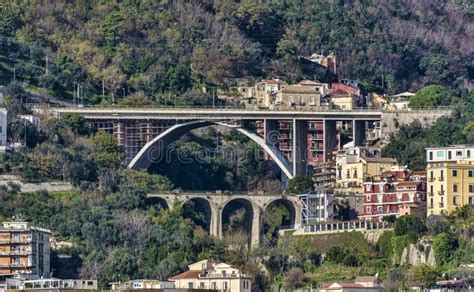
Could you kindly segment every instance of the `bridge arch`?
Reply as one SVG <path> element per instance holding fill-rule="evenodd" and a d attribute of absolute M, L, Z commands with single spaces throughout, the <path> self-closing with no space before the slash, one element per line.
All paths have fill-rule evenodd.
<path fill-rule="evenodd" d="M 146 204 L 149 205 L 160 206 L 161 208 L 171 210 L 173 207 L 171 203 L 170 205 L 170 202 L 164 198 L 160 197 L 150 197 L 146 199 Z"/>
<path fill-rule="evenodd" d="M 185 217 L 200 215 L 194 212 L 203 212 L 205 218 L 193 218 L 200 221 L 194 222 L 210 233 L 212 233 L 213 222 L 212 221 L 213 217 L 217 211 L 213 203 L 208 200 L 204 198 L 198 197 L 191 197 L 182 203 L 182 212 Z"/>
<path fill-rule="evenodd" d="M 253 201 L 246 198 L 240 197 L 235 198 L 231 198 L 224 202 L 222 206 L 220 214 L 221 222 L 221 236 L 224 237 L 224 226 L 230 223 L 229 220 L 233 210 L 235 211 L 237 208 L 242 207 L 245 209 L 245 230 L 248 237 L 247 245 L 251 246 L 255 245 L 255 241 L 257 244 L 260 238 L 259 234 L 260 232 L 260 209 Z"/>
<path fill-rule="evenodd" d="M 161 161 L 164 158 L 166 147 L 186 133 L 192 130 L 212 125 L 219 125 L 228 127 L 236 130 L 245 135 L 265 150 L 277 164 L 282 171 L 289 179 L 293 179 L 292 169 L 288 161 L 279 150 L 275 146 L 265 143 L 264 139 L 249 130 L 242 127 L 214 121 L 191 121 L 175 125 L 163 132 L 146 144 L 132 160 L 129 164 L 127 168 L 136 169 L 147 169 L 152 163 Z"/>
<path fill-rule="evenodd" d="M 286 198 L 282 197 L 283 198 L 277 198 L 270 201 L 266 204 L 264 208 L 263 207 L 264 212 L 268 211 L 271 207 L 276 205 L 279 204 L 283 205 L 287 210 L 289 214 L 289 222 L 284 222 L 283 221 L 284 225 L 289 225 L 286 227 L 293 228 L 294 228 L 297 221 L 298 208 L 294 202 Z"/>

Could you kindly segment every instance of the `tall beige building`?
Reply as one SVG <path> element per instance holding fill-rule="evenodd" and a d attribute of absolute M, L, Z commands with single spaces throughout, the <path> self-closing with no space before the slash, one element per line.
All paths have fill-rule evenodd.
<path fill-rule="evenodd" d="M 469 204 L 474 204 L 474 145 L 454 145 L 446 147 L 435 147 L 426 149 L 427 155 L 427 215 L 434 215 L 449 214 L 458 207 Z"/>
<path fill-rule="evenodd" d="M 250 276 L 242 273 L 237 269 L 225 263 L 217 263 L 207 260 L 203 260 L 188 266 L 189 271 L 183 273 L 170 278 L 169 281 L 174 281 L 176 289 L 209 289 L 228 292 L 244 292 L 251 291 L 252 281 Z"/>
<path fill-rule="evenodd" d="M 49 239 L 52 231 L 42 228 L 36 227 L 29 223 L 25 222 L 4 222 L 0 229 L 0 275 L 5 275 L 18 273 L 21 274 L 36 275 L 40 277 L 50 278 L 50 248 Z"/>

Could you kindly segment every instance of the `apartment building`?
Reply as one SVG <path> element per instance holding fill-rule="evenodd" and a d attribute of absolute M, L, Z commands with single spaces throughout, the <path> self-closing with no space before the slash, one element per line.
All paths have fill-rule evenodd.
<path fill-rule="evenodd" d="M 34 275 L 47 278 L 50 276 L 50 250 L 49 239 L 52 231 L 42 228 L 36 227 L 29 223 L 25 222 L 4 222 L 0 230 L 0 275 L 11 274 L 21 274 Z"/>
<path fill-rule="evenodd" d="M 208 260 L 203 260 L 188 266 L 189 271 L 182 273 L 171 278 L 168 280 L 174 282 L 176 289 L 210 289 L 219 291 L 234 292 L 240 292 L 251 291 L 252 281 L 250 276 L 242 273 L 237 269 L 225 263 L 218 263 Z"/>
<path fill-rule="evenodd" d="M 363 194 L 363 187 L 366 177 L 370 177 L 380 175 L 385 171 L 390 170 L 392 166 L 396 165 L 397 163 L 396 159 L 390 158 L 380 157 L 380 152 L 377 148 L 361 147 L 349 147 L 339 151 L 336 156 L 336 191 L 343 193 Z"/>
<path fill-rule="evenodd" d="M 288 108 L 309 109 L 315 109 L 320 107 L 321 101 L 321 96 L 325 94 L 328 90 L 328 84 L 319 83 L 308 80 L 305 80 L 297 84 L 289 85 L 277 92 L 276 97 L 275 106 L 278 107 Z"/>
<path fill-rule="evenodd" d="M 257 107 L 262 108 L 268 108 L 275 104 L 275 99 L 277 92 L 289 85 L 285 81 L 278 79 L 265 79 L 252 86 L 244 86 L 238 87 L 238 91 L 240 95 L 243 99 L 255 99 Z"/>
<path fill-rule="evenodd" d="M 428 188 L 427 209 L 427 215 L 434 215 L 449 214 L 458 207 L 468 204 L 474 204 L 474 145 L 455 145 L 446 147 L 434 147 L 426 148 Z"/>
<path fill-rule="evenodd" d="M 381 175 L 368 178 L 364 184 L 364 205 L 363 212 L 358 218 L 376 222 L 381 221 L 383 217 L 387 216 L 418 215 L 425 204 L 426 200 L 426 175 L 417 172 L 413 172 L 404 167 L 393 166 L 390 171 L 385 172 Z"/>

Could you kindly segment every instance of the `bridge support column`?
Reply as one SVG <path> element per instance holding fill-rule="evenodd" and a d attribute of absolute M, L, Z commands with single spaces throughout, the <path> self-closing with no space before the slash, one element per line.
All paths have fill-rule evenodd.
<path fill-rule="evenodd" d="M 330 159 L 331 153 L 336 146 L 337 146 L 336 135 L 337 131 L 336 130 L 336 121 L 332 120 L 324 120 L 324 160 L 327 161 Z"/>
<path fill-rule="evenodd" d="M 261 229 L 261 223 L 262 225 L 261 218 L 261 211 L 259 207 L 254 205 L 252 206 L 253 210 L 252 227 L 251 233 L 251 237 L 250 248 L 253 249 L 258 248 L 260 244 L 260 239 L 262 230 Z"/>
<path fill-rule="evenodd" d="M 352 128 L 353 132 L 353 136 L 354 146 L 362 146 L 365 139 L 365 121 L 357 120 L 353 120 L 353 126 Z"/>
<path fill-rule="evenodd" d="M 293 122 L 293 176 L 305 176 L 307 171 L 307 120 L 298 120 L 294 119 Z"/>
<path fill-rule="evenodd" d="M 220 239 L 222 239 L 222 229 L 221 210 L 216 209 L 212 208 L 211 211 L 210 233 L 210 235 Z"/>
<path fill-rule="evenodd" d="M 271 145 L 276 147 L 277 149 L 278 147 L 279 127 L 278 120 L 273 120 L 265 119 L 264 122 L 264 140 L 267 145 Z"/>

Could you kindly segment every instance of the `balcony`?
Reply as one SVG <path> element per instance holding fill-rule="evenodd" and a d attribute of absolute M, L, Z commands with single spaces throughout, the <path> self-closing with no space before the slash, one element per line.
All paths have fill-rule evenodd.
<path fill-rule="evenodd" d="M 444 177 L 443 176 L 439 176 L 441 177 L 438 177 L 439 182 L 440 181 L 444 181 Z"/>
<path fill-rule="evenodd" d="M 432 192 L 430 192 L 428 193 L 430 197 L 433 197 L 434 195 L 434 193 Z"/>
<path fill-rule="evenodd" d="M 440 208 L 444 208 L 444 203 L 442 202 L 440 202 L 439 205 Z"/>
<path fill-rule="evenodd" d="M 445 192 L 444 190 L 440 190 L 439 192 L 438 190 L 438 195 L 441 196 L 442 196 L 446 193 Z"/>
<path fill-rule="evenodd" d="M 434 177 L 430 177 L 429 180 L 429 182 L 434 182 L 435 178 Z"/>

